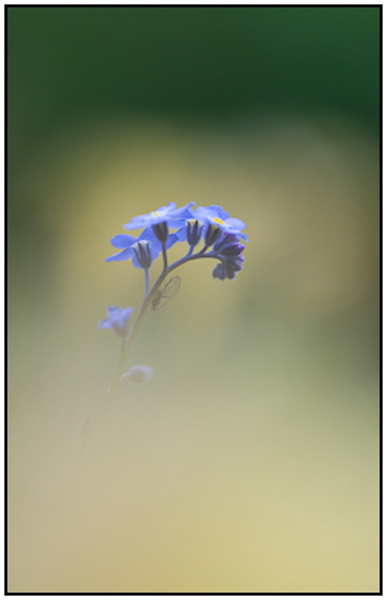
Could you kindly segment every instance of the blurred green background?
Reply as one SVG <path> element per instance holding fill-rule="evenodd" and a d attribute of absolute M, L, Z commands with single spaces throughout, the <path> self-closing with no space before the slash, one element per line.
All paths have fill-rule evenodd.
<path fill-rule="evenodd" d="M 379 53 L 380 7 L 16 7 L 7 7 L 9 396 L 9 592 L 377 592 L 379 588 L 379 355 Z M 139 307 L 143 290 L 142 274 L 129 263 L 106 264 L 104 260 L 112 251 L 109 241 L 133 217 L 174 201 L 180 206 L 192 200 L 199 205 L 219 204 L 246 223 L 250 241 L 245 252 L 245 267 L 233 282 L 214 281 L 206 261 L 192 263 L 181 269 L 182 291 L 164 310 L 147 315 L 128 364 L 152 364 L 156 378 L 140 387 L 124 380 L 114 405 L 87 445 L 84 423 L 98 413 L 118 357 L 118 342 L 110 332 L 96 330 L 108 304 Z"/>

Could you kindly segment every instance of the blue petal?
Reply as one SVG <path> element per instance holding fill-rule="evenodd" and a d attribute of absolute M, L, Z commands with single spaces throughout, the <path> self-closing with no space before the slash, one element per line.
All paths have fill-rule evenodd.
<path fill-rule="evenodd" d="M 166 242 L 166 248 L 168 249 L 176 243 L 179 239 L 176 233 L 172 233 L 171 235 L 170 233 Z"/>
<path fill-rule="evenodd" d="M 111 322 L 114 328 L 118 328 L 121 329 L 126 328 L 126 326 L 131 310 L 128 315 L 124 314 L 125 312 L 123 309 L 119 314 L 115 315 L 113 319 L 111 319 Z"/>
<path fill-rule="evenodd" d="M 243 230 L 246 226 L 247 225 L 240 220 L 241 219 L 235 218 L 227 218 L 225 224 L 229 227 L 235 230 L 239 231 Z"/>
<path fill-rule="evenodd" d="M 138 241 L 142 241 L 146 240 L 149 241 L 156 246 L 159 246 L 160 249 L 162 249 L 162 245 L 161 243 L 155 235 L 155 234 L 152 227 L 148 227 L 139 235 L 138 240 Z"/>
<path fill-rule="evenodd" d="M 198 207 L 196 212 L 198 216 L 208 222 L 213 219 L 220 219 L 223 221 L 227 219 L 230 215 L 220 206 L 216 205 L 212 205 L 207 207 L 201 207 L 203 206 Z"/>
<path fill-rule="evenodd" d="M 151 222 L 149 215 L 143 215 L 136 217 L 132 218 L 128 224 L 124 225 L 125 230 L 130 230 L 142 228 L 148 226 Z"/>
<path fill-rule="evenodd" d="M 107 319 L 101 321 L 98 327 L 100 329 L 111 329 L 112 327 L 109 320 Z"/>
<path fill-rule="evenodd" d="M 134 252 L 133 248 L 132 247 L 128 248 L 127 248 L 121 252 L 113 255 L 105 259 L 107 261 L 105 262 L 118 261 L 123 261 L 129 259 L 133 256 Z"/>
<path fill-rule="evenodd" d="M 187 228 L 188 227 L 184 226 L 173 234 L 171 234 L 177 237 L 177 240 L 175 241 L 183 242 L 187 240 Z"/>
<path fill-rule="evenodd" d="M 153 261 L 157 258 L 162 248 L 162 245 L 160 248 L 160 246 L 153 243 L 151 243 L 150 246 L 150 253 Z"/>
<path fill-rule="evenodd" d="M 229 218 L 229 213 L 224 210 L 221 206 L 217 205 L 212 205 L 206 208 L 217 215 L 216 216 L 215 218 L 219 218 L 224 221 Z"/>
<path fill-rule="evenodd" d="M 134 243 L 136 242 L 136 238 L 127 234 L 119 234 L 110 239 L 112 245 L 117 248 L 124 249 L 129 247 Z"/>
<path fill-rule="evenodd" d="M 170 202 L 167 206 L 163 206 L 158 209 L 154 212 L 156 212 L 167 209 L 167 212 L 170 212 L 176 209 L 176 203 L 172 202 Z"/>
<path fill-rule="evenodd" d="M 193 212 L 190 207 L 194 205 L 195 203 L 196 202 L 191 202 L 186 205 L 173 211 L 171 215 L 171 218 L 179 220 L 184 220 L 192 218 L 192 212 Z"/>
<path fill-rule="evenodd" d="M 142 215 L 132 218 L 130 222 L 126 225 L 124 225 L 125 229 L 129 230 L 142 228 L 168 220 L 168 214 L 175 209 L 176 205 L 171 201 L 168 206 L 163 206 L 156 210 L 148 214 Z M 161 215 L 157 215 L 158 211 L 163 213 Z"/>
<path fill-rule="evenodd" d="M 168 206 L 163 206 L 151 213 L 132 218 L 130 222 L 126 225 L 124 225 L 125 229 L 129 230 L 149 227 L 166 221 L 170 227 L 175 228 L 179 227 L 183 221 L 191 217 L 192 210 L 189 208 L 194 205 L 194 202 L 190 202 L 185 206 L 177 209 L 175 202 L 170 202 Z"/>

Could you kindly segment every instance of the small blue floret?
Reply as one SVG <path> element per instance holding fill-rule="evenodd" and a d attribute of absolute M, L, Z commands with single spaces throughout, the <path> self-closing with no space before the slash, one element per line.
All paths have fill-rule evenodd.
<path fill-rule="evenodd" d="M 108 319 L 101 321 L 99 325 L 99 329 L 111 329 L 115 331 L 119 336 L 125 337 L 128 333 L 129 330 L 128 321 L 133 310 L 133 308 L 126 308 L 120 309 L 116 306 L 109 306 L 107 309 Z"/>
<path fill-rule="evenodd" d="M 195 213 L 197 219 L 205 224 L 203 234 L 206 234 L 210 226 L 219 228 L 224 233 L 235 234 L 245 241 L 248 241 L 246 234 L 240 233 L 247 225 L 237 218 L 230 218 L 228 213 L 220 206 L 216 205 L 212 205 L 208 207 L 198 207 Z"/>
<path fill-rule="evenodd" d="M 148 227 L 136 238 L 127 234 L 119 234 L 111 239 L 111 244 L 116 248 L 123 249 L 118 253 L 106 258 L 106 262 L 119 261 L 123 261 L 132 258 L 133 260 L 133 265 L 137 268 L 143 268 L 138 261 L 135 250 L 135 245 L 139 242 L 150 242 L 151 263 L 155 260 L 162 251 L 162 243 L 157 238 L 152 227 Z M 178 240 L 176 233 L 169 234 L 166 244 L 167 249 L 174 245 Z"/>

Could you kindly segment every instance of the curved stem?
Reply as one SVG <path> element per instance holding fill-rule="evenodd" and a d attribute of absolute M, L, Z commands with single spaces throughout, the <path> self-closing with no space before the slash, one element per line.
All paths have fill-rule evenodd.
<path fill-rule="evenodd" d="M 125 366 L 126 361 L 128 357 L 140 325 L 144 317 L 151 300 L 168 273 L 168 269 L 164 269 L 150 291 L 145 297 L 133 327 L 130 332 L 125 345 L 122 350 L 120 360 L 113 379 L 108 389 L 103 407 L 103 413 L 105 413 L 111 404 L 116 388 L 119 382 Z"/>
<path fill-rule="evenodd" d="M 173 270 L 176 268 L 189 261 L 201 258 L 213 258 L 218 259 L 218 255 L 215 253 L 209 253 L 205 254 L 203 253 L 207 250 L 207 246 L 205 246 L 201 251 L 193 255 L 188 255 L 178 260 L 174 263 L 168 267 L 168 274 Z"/>
<path fill-rule="evenodd" d="M 194 250 L 194 246 L 190 246 L 190 247 L 187 253 L 184 258 L 190 257 L 192 254 Z"/>
<path fill-rule="evenodd" d="M 194 255 L 186 256 L 167 267 L 167 261 L 164 256 L 164 268 L 148 294 L 145 294 L 145 297 L 133 327 L 131 330 L 126 342 L 123 340 L 121 351 L 121 355 L 119 363 L 113 379 L 108 389 L 102 411 L 105 414 L 113 399 L 114 393 L 120 380 L 128 357 L 134 342 L 136 335 L 150 303 L 156 292 L 170 272 L 187 262 L 200 258 L 219 258 L 215 253 L 211 253 L 203 254 L 208 247 L 204 247 L 201 251 Z M 145 276 L 146 278 L 146 269 Z"/>

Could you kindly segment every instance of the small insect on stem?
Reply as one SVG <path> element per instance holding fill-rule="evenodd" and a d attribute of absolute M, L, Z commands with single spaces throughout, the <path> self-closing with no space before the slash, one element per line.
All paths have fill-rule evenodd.
<path fill-rule="evenodd" d="M 178 276 L 174 276 L 166 283 L 162 290 L 157 290 L 151 302 L 152 310 L 158 310 L 170 301 L 178 292 L 180 288 L 181 282 L 181 278 Z"/>

